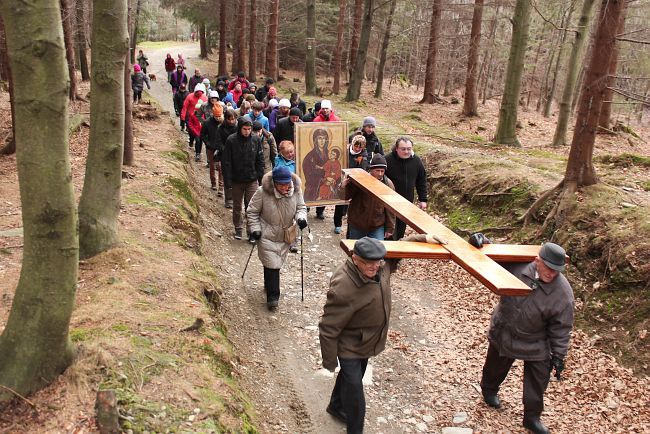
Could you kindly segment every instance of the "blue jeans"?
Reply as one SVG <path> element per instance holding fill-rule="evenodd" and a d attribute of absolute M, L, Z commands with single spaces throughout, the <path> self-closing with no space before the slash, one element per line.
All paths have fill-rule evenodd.
<path fill-rule="evenodd" d="M 348 239 L 360 239 L 366 236 L 383 241 L 384 239 L 384 226 L 381 226 L 373 230 L 369 231 L 364 231 L 348 224 Z"/>
<path fill-rule="evenodd" d="M 340 370 L 331 396 L 329 405 L 333 408 L 345 414 L 347 422 L 347 433 L 362 433 L 364 424 L 366 405 L 362 381 L 368 362 L 368 358 L 358 359 L 343 359 L 339 358 Z"/>

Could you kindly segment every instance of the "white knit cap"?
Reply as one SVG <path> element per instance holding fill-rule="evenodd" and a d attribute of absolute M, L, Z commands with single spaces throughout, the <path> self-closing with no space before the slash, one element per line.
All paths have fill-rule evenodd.
<path fill-rule="evenodd" d="M 282 107 L 291 108 L 291 104 L 289 100 L 285 98 L 284 98 L 279 101 L 279 107 Z"/>
<path fill-rule="evenodd" d="M 194 92 L 203 91 L 201 92 L 206 93 L 206 88 L 204 84 L 203 83 L 199 83 L 195 86 L 194 91 Z"/>
<path fill-rule="evenodd" d="M 219 93 L 216 91 L 210 91 L 209 96 L 209 98 L 219 98 Z"/>
<path fill-rule="evenodd" d="M 321 101 L 321 109 L 332 109 L 332 105 L 330 100 L 325 99 Z"/>
<path fill-rule="evenodd" d="M 269 106 L 272 108 L 278 106 L 278 101 L 275 99 L 271 99 L 269 102 Z"/>

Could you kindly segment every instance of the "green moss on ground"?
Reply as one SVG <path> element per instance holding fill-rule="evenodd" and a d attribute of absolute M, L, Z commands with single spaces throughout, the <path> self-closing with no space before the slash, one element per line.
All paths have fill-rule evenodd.
<path fill-rule="evenodd" d="M 599 156 L 594 158 L 595 161 L 605 164 L 611 165 L 615 167 L 630 167 L 634 166 L 645 167 L 650 168 L 650 157 L 635 154 L 627 153 L 616 155 L 605 155 Z"/>

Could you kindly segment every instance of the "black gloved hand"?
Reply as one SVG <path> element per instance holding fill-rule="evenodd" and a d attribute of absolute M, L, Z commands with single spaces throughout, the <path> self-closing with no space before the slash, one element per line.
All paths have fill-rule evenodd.
<path fill-rule="evenodd" d="M 251 238 L 254 240 L 258 240 L 260 239 L 262 234 L 261 231 L 253 231 L 251 234 Z"/>
<path fill-rule="evenodd" d="M 551 361 L 550 372 L 552 372 L 554 368 L 555 370 L 555 376 L 557 380 L 561 380 L 561 374 L 564 369 L 564 359 L 558 356 L 554 355 L 551 357 Z"/>
<path fill-rule="evenodd" d="M 307 227 L 307 222 L 305 219 L 301 218 L 299 219 L 297 219 L 297 223 L 300 229 L 301 230 L 302 230 Z"/>
<path fill-rule="evenodd" d="M 479 232 L 471 235 L 470 236 L 468 242 L 473 246 L 477 248 L 481 248 L 484 244 L 491 244 L 491 241 L 483 234 Z"/>

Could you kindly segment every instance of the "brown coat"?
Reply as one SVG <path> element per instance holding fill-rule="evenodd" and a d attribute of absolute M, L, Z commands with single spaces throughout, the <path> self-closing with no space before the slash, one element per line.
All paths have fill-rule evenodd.
<path fill-rule="evenodd" d="M 332 276 L 323 313 L 319 325 L 319 335 L 324 368 L 334 370 L 337 365 L 337 356 L 343 358 L 366 358 L 379 354 L 385 347 L 391 310 L 390 269 L 389 264 L 384 265 L 378 273 L 378 281 L 364 277 L 349 257 L 345 263 L 338 267 Z"/>
<path fill-rule="evenodd" d="M 568 352 L 569 341 L 574 319 L 574 296 L 570 285 L 564 275 L 559 274 L 550 284 L 535 280 L 536 267 L 534 262 L 526 264 L 503 264 L 505 268 L 527 285 L 534 289 L 530 295 L 524 297 L 502 296 L 493 313 L 488 337 L 491 342 L 496 345 L 501 356 L 530 361 L 541 361 L 548 360 L 552 354 L 564 358 Z"/>
<path fill-rule="evenodd" d="M 386 233 L 393 233 L 395 225 L 395 216 L 384 205 L 380 200 L 362 190 L 353 183 L 349 181 L 344 190 L 344 200 L 350 200 L 348 211 L 348 224 L 362 231 L 368 232 L 383 226 Z M 384 183 L 393 190 L 396 190 L 392 182 L 388 177 L 384 176 Z"/>

